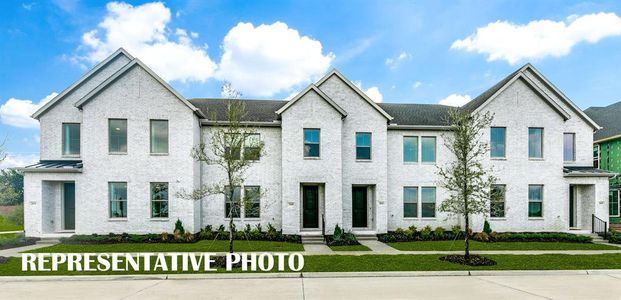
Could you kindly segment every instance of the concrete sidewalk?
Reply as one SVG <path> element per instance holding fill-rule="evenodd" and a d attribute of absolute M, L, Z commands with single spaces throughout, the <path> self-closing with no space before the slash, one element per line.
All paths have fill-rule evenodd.
<path fill-rule="evenodd" d="M 351 277 L 323 276 L 319 273 L 310 273 L 318 276 L 293 277 L 271 278 L 256 278 L 182 279 L 174 280 L 159 278 L 140 280 L 99 280 L 95 278 L 85 281 L 52 280 L 48 281 L 0 281 L 0 299 L 169 299 L 173 298 L 218 299 L 449 299 L 453 298 L 468 299 L 611 299 L 621 294 L 621 274 L 617 272 L 592 275 L 552 272 L 529 272 L 532 274 L 506 275 L 450 276 L 440 275 L 426 277 L 408 276 L 372 277 L 359 276 Z M 345 276 L 349 273 L 338 273 Z"/>

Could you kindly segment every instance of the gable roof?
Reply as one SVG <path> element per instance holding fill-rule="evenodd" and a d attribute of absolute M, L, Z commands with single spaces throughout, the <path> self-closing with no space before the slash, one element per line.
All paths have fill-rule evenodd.
<path fill-rule="evenodd" d="M 392 116 L 393 118 L 390 123 L 392 125 L 411 125 L 434 126 L 449 126 L 449 112 L 458 108 L 436 104 L 417 104 L 395 103 L 379 103 L 378 105 Z"/>
<path fill-rule="evenodd" d="M 101 70 L 111 62 L 117 58 L 118 56 L 123 55 L 130 59 L 135 59 L 125 49 L 120 48 L 104 60 L 98 64 L 85 74 L 77 81 L 63 91 L 36 111 L 31 117 L 37 119 L 55 105 L 66 96 L 68 95 L 99 72 Z"/>
<path fill-rule="evenodd" d="M 596 123 L 583 112 L 567 97 L 546 78 L 531 64 L 528 63 L 501 80 L 496 84 L 460 108 L 469 112 L 473 112 L 477 111 L 483 107 L 499 94 L 512 83 L 519 79 L 523 80 L 531 89 L 542 97 L 546 102 L 549 105 L 566 120 L 570 118 L 569 113 L 559 105 L 543 90 L 528 77 L 525 74 L 526 69 L 530 71 L 549 89 L 572 110 L 579 116 L 596 130 L 601 127 Z"/>
<path fill-rule="evenodd" d="M 602 128 L 594 133 L 594 142 L 599 142 L 612 139 L 621 138 L 621 102 L 618 102 L 605 107 L 589 107 L 584 111 L 589 117 L 602 126 Z"/>
<path fill-rule="evenodd" d="M 338 70 L 334 68 L 316 83 L 315 85 L 319 87 L 332 76 L 336 76 L 343 82 L 361 97 L 370 105 L 374 108 L 381 114 L 390 121 L 394 118 L 385 111 L 376 103 L 342 74 Z"/>
<path fill-rule="evenodd" d="M 193 98 L 188 101 L 201 110 L 210 119 L 216 118 L 212 121 L 227 121 L 226 111 L 227 111 L 229 101 L 238 100 L 244 103 L 246 114 L 242 116 L 241 121 L 248 122 L 273 122 L 279 119 L 279 115 L 275 113 L 289 101 L 271 100 L 229 99 L 201 98 Z"/>
<path fill-rule="evenodd" d="M 329 97 L 314 84 L 310 84 L 306 89 L 296 95 L 293 99 L 289 100 L 286 104 L 279 109 L 274 112 L 279 115 L 281 114 L 294 104 L 305 95 L 312 90 L 312 91 L 316 92 L 319 96 L 327 102 L 336 110 L 341 114 L 343 118 L 347 116 L 347 112 L 343 109 L 337 104 Z"/>
<path fill-rule="evenodd" d="M 195 113 L 201 117 L 206 118 L 206 116 L 197 108 L 189 102 L 180 94 L 175 90 L 165 81 L 143 63 L 138 58 L 134 58 L 127 64 L 115 73 L 108 78 L 98 86 L 83 97 L 77 102 L 75 104 L 76 108 L 81 108 L 87 103 L 94 97 L 104 90 L 111 84 L 121 77 L 135 66 L 139 66 L 145 70 L 149 74 L 174 95 L 183 103 L 191 109 Z"/>

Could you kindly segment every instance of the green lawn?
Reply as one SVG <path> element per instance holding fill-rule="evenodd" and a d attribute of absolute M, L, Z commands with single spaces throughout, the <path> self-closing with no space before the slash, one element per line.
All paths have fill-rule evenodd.
<path fill-rule="evenodd" d="M 50 253 L 54 252 L 61 253 L 84 253 L 107 252 L 228 252 L 228 241 L 222 240 L 217 240 L 211 241 L 203 240 L 195 243 L 130 243 L 108 244 L 89 244 L 85 245 L 65 244 L 59 244 L 48 247 L 36 249 L 28 252 L 45 253 Z M 262 241 L 239 241 L 234 241 L 234 250 L 238 252 L 265 251 L 271 252 L 294 251 L 304 251 L 302 244 L 284 242 Z"/>
<path fill-rule="evenodd" d="M 12 239 L 16 238 L 19 234 L 18 233 L 14 233 L 2 234 L 0 232 L 0 240 L 5 240 Z"/>
<path fill-rule="evenodd" d="M 302 272 L 354 272 L 377 271 L 433 271 L 456 270 L 576 270 L 599 269 L 621 269 L 621 254 L 585 255 L 555 255 L 485 255 L 498 263 L 494 266 L 484 267 L 472 267 L 449 263 L 439 260 L 440 255 L 369 255 L 355 256 L 337 255 L 305 256 L 305 265 Z M 131 274 L 127 272 L 70 272 L 66 270 L 66 265 L 60 265 L 58 271 L 48 272 L 21 272 L 21 259 L 12 257 L 6 264 L 0 264 L 0 276 L 49 275 L 88 275 Z M 153 274 L 162 273 L 182 273 L 180 272 L 148 272 Z"/>
<path fill-rule="evenodd" d="M 366 246 L 362 245 L 347 245 L 345 246 L 328 246 L 334 251 L 371 251 L 371 249 Z"/>
<path fill-rule="evenodd" d="M 0 232 L 5 231 L 19 231 L 23 230 L 23 226 L 21 225 L 16 225 L 7 221 L 4 216 L 1 216 L 0 214 Z"/>
<path fill-rule="evenodd" d="M 470 241 L 470 250 L 552 250 L 621 250 L 621 248 L 612 246 L 590 243 L 577 243 L 555 242 L 504 242 L 484 243 L 476 241 Z M 404 251 L 440 251 L 463 250 L 464 244 L 462 240 L 457 241 L 424 241 L 388 243 L 388 245 L 396 249 Z"/>

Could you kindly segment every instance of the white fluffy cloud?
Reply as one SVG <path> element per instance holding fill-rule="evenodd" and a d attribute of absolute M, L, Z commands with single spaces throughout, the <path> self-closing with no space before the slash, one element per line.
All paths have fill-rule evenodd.
<path fill-rule="evenodd" d="M 13 98 L 8 99 L 0 108 L 0 121 L 4 124 L 16 127 L 25 128 L 39 128 L 39 123 L 30 116 L 43 105 L 55 97 L 58 94 L 54 92 L 44 98 L 37 103 L 35 103 L 31 100 L 24 100 Z"/>
<path fill-rule="evenodd" d="M 22 167 L 33 164 L 39 161 L 39 154 L 17 154 L 9 153 L 6 157 L 0 164 L 0 169 L 5 169 L 9 168 Z"/>
<path fill-rule="evenodd" d="M 390 69 L 395 69 L 399 66 L 402 61 L 407 60 L 411 58 L 410 54 L 404 51 L 402 51 L 398 56 L 391 58 L 386 58 L 385 63 Z"/>
<path fill-rule="evenodd" d="M 614 13 L 600 13 L 579 16 L 573 15 L 563 21 L 541 20 L 532 21 L 525 25 L 515 24 L 505 21 L 497 21 L 477 29 L 475 33 L 461 40 L 456 40 L 450 48 L 480 53 L 487 55 L 487 61 L 505 60 L 511 64 L 527 59 L 539 59 L 547 56 L 560 57 L 568 54 L 575 45 L 582 42 L 595 43 L 606 37 L 621 35 L 621 19 Z"/>
<path fill-rule="evenodd" d="M 243 93 L 260 96 L 270 96 L 279 92 L 286 91 L 293 87 L 310 81 L 324 74 L 328 69 L 334 57 L 333 53 L 322 54 L 322 46 L 320 42 L 307 36 L 300 36 L 297 30 L 288 27 L 285 23 L 277 22 L 270 25 L 263 24 L 255 27 L 252 23 L 239 23 L 229 31 L 225 37 L 222 45 L 223 53 L 217 73 L 218 78 L 231 82 L 234 87 Z"/>
<path fill-rule="evenodd" d="M 447 97 L 439 101 L 439 104 L 458 107 L 462 106 L 467 103 L 472 99 L 471 96 L 467 95 L 452 94 Z"/>
<path fill-rule="evenodd" d="M 148 3 L 137 6 L 116 2 L 111 2 L 106 5 L 107 14 L 102 22 L 98 24 L 98 28 L 84 33 L 82 37 L 82 47 L 88 50 L 83 58 L 93 64 L 104 59 L 118 48 L 123 47 L 151 67 L 154 71 L 167 80 L 192 81 L 205 81 L 213 76 L 216 66 L 206 52 L 206 46 L 197 46 L 193 40 L 199 35 L 179 28 L 172 30 L 168 25 L 171 20 L 171 11 L 160 2 Z"/>
<path fill-rule="evenodd" d="M 354 85 L 364 92 L 370 99 L 377 103 L 381 103 L 383 100 L 383 96 L 379 90 L 380 89 L 376 86 L 369 87 L 368 89 L 364 89 L 362 86 L 362 82 L 360 81 L 353 81 Z"/>

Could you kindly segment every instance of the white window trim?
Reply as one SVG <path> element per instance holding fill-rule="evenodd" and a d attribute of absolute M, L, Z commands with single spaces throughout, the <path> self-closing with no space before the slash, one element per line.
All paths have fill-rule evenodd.
<path fill-rule="evenodd" d="M 491 145 L 491 141 L 492 135 L 491 133 L 493 128 L 504 128 L 504 143 L 503 141 L 504 147 L 504 156 L 497 156 L 499 157 L 492 156 L 491 146 L 490 147 L 490 159 L 495 160 L 507 160 L 507 127 L 505 126 L 491 126 L 490 129 L 490 145 Z"/>
<path fill-rule="evenodd" d="M 321 129 L 319 128 L 314 128 L 308 127 L 310 128 L 303 128 L 302 133 L 302 149 L 303 159 L 314 160 L 322 159 L 321 158 L 322 151 L 321 134 Z M 306 156 L 305 153 L 304 148 L 306 144 L 307 144 L 305 140 L 304 133 L 305 130 L 315 130 L 319 131 L 319 142 L 315 143 L 313 142 L 308 144 L 318 144 L 319 146 L 319 155 L 317 156 Z"/>

